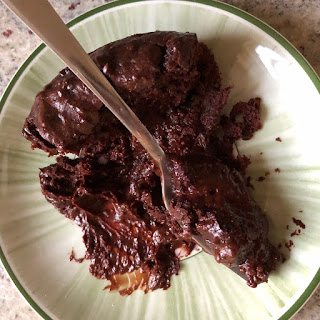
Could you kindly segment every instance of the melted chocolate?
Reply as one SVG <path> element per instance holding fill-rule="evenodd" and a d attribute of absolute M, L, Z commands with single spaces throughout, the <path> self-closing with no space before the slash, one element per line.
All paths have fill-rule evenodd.
<path fill-rule="evenodd" d="M 198 42 L 195 34 L 170 32 L 156 32 L 132 36 L 109 44 L 94 51 L 90 56 L 127 103 L 140 118 L 172 160 L 175 179 L 176 196 L 174 200 L 175 214 L 170 216 L 162 201 L 160 181 L 154 162 L 137 141 L 67 67 L 37 95 L 31 111 L 25 122 L 23 134 L 32 144 L 32 148 L 40 148 L 51 155 L 73 153 L 80 157 L 74 160 L 59 156 L 55 164 L 40 170 L 40 179 L 43 195 L 66 217 L 75 221 L 83 230 L 86 249 L 85 259 L 91 260 L 90 271 L 95 277 L 111 280 L 110 289 L 128 293 L 142 285 L 146 289 L 169 288 L 171 275 L 178 273 L 180 266 L 177 252 L 182 248 L 188 252 L 193 248 L 195 240 L 219 262 L 231 267 L 238 265 L 252 287 L 264 281 L 283 257 L 267 239 L 268 225 L 266 217 L 249 194 L 243 175 L 249 159 L 245 157 L 234 157 L 232 153 L 234 141 L 239 138 L 250 139 L 255 131 L 260 128 L 260 98 L 237 103 L 229 115 L 221 117 L 221 112 L 227 101 L 230 88 L 222 88 L 220 74 L 213 56 L 205 45 Z M 127 290 L 121 288 L 123 280 L 120 275 L 127 273 L 135 277 L 139 273 L 137 285 Z"/>

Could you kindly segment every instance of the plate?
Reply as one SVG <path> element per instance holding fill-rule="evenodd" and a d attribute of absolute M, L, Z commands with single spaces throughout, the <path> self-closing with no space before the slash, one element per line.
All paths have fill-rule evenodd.
<path fill-rule="evenodd" d="M 30 110 L 37 92 L 57 74 L 65 65 L 43 44 L 29 57 L 16 74 L 1 99 L 0 138 L 0 255 L 5 268 L 20 291 L 34 309 L 45 319 L 199 319 L 288 319 L 297 311 L 313 292 L 320 280 L 320 199 L 320 151 L 318 147 L 320 108 L 320 82 L 313 70 L 297 51 L 277 32 L 252 16 L 231 6 L 213 1 L 117 1 L 97 8 L 82 15 L 68 24 L 87 52 L 107 43 L 133 34 L 158 30 L 171 30 L 197 33 L 199 40 L 205 42 L 214 53 L 222 73 L 224 84 L 234 86 L 228 104 L 258 96 L 263 99 L 262 114 L 263 128 L 249 141 L 240 141 L 237 146 L 240 152 L 252 158 L 248 172 L 254 186 L 253 196 L 266 213 L 270 223 L 270 239 L 275 245 L 282 244 L 281 250 L 288 260 L 271 275 L 268 282 L 252 289 L 241 279 L 203 252 L 183 261 L 179 276 L 172 277 L 171 288 L 145 294 L 140 290 L 127 297 L 103 290 L 107 283 L 90 276 L 87 262 L 80 264 L 68 261 L 71 249 L 83 250 L 80 230 L 56 211 L 42 196 L 38 176 L 38 168 L 53 163 L 54 159 L 39 150 L 31 151 L 29 143 L 22 138 L 21 132 L 24 120 Z M 299 219 L 307 226 L 301 230 L 291 218 Z M 299 229 L 301 233 L 297 236 L 290 235 Z M 259 182 L 259 176 L 266 179 Z"/>

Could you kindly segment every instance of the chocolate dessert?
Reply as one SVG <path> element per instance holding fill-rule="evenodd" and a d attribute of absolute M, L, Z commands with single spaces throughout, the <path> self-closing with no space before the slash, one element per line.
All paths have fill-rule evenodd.
<path fill-rule="evenodd" d="M 90 56 L 117 91 L 151 132 L 172 161 L 175 193 L 173 204 L 175 214 L 168 213 L 162 200 L 160 180 L 155 163 L 141 145 L 113 115 L 68 68 L 61 71 L 36 97 L 35 102 L 23 128 L 23 134 L 31 143 L 33 148 L 39 148 L 53 155 L 58 155 L 56 163 L 40 170 L 40 180 L 43 194 L 61 213 L 81 227 L 86 248 L 85 259 L 90 260 L 90 272 L 98 278 L 111 280 L 114 284 L 114 277 L 139 270 L 142 275 L 145 291 L 169 287 L 171 275 L 178 274 L 180 266 L 178 252 L 182 247 L 185 252 L 190 252 L 196 242 L 218 262 L 230 267 L 238 266 L 251 287 L 267 280 L 268 276 L 282 260 L 282 256 L 268 240 L 268 222 L 265 215 L 249 194 L 244 175 L 249 159 L 244 156 L 233 156 L 234 142 L 238 139 L 250 139 L 256 130 L 261 128 L 259 98 L 237 103 L 228 115 L 222 115 L 222 110 L 226 104 L 231 88 L 222 88 L 220 73 L 213 56 L 207 46 L 199 42 L 195 34 L 171 32 L 154 32 L 135 35 L 106 45 L 92 52 Z M 67 152 L 79 156 L 73 160 L 66 157 Z"/>

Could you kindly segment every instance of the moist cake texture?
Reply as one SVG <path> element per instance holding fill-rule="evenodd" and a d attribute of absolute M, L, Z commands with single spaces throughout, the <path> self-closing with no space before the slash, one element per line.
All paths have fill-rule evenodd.
<path fill-rule="evenodd" d="M 160 181 L 155 163 L 141 145 L 111 113 L 68 68 L 61 71 L 36 97 L 31 111 L 24 124 L 23 136 L 31 142 L 32 148 L 39 148 L 51 155 L 58 155 L 55 163 L 40 170 L 40 181 L 43 194 L 64 216 L 75 221 L 83 230 L 83 240 L 86 247 L 85 259 L 90 260 L 90 272 L 98 278 L 112 280 L 115 276 L 138 270 L 146 275 L 145 289 L 169 288 L 172 274 L 178 274 L 180 266 L 178 251 L 190 252 L 194 246 L 194 240 L 219 262 L 229 267 L 238 267 L 251 287 L 266 281 L 270 273 L 283 258 L 279 252 L 268 240 L 268 222 L 265 215 L 249 194 L 244 175 L 249 158 L 233 155 L 233 144 L 238 139 L 250 139 L 256 130 L 261 128 L 259 98 L 237 103 L 228 115 L 221 115 L 231 89 L 222 87 L 220 72 L 212 54 L 206 45 L 198 41 L 195 33 L 157 32 L 135 35 L 106 45 L 92 52 L 90 56 L 117 91 L 142 121 L 171 159 L 174 176 L 175 197 L 173 203 L 175 215 L 171 215 L 166 211 L 162 198 Z M 65 153 L 72 153 L 76 155 L 75 159 L 66 158 Z"/>

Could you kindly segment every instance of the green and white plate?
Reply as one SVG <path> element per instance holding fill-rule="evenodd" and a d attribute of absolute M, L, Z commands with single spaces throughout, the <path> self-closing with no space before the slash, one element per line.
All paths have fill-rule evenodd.
<path fill-rule="evenodd" d="M 107 43 L 133 34 L 158 30 L 194 31 L 213 51 L 222 73 L 224 84 L 234 86 L 228 104 L 258 96 L 262 98 L 263 129 L 256 133 L 252 140 L 238 143 L 238 151 L 252 157 L 249 172 L 255 188 L 253 195 L 268 216 L 270 223 L 270 238 L 275 245 L 282 243 L 282 251 L 288 260 L 270 276 L 268 283 L 260 285 L 255 289 L 249 288 L 241 278 L 215 262 L 214 258 L 202 252 L 184 261 L 179 276 L 173 276 L 171 286 L 167 291 L 159 290 L 146 294 L 139 290 L 124 298 L 116 292 L 102 291 L 107 283 L 90 276 L 87 263 L 69 262 L 69 255 L 73 247 L 78 251 L 83 250 L 80 230 L 56 211 L 41 195 L 37 169 L 55 161 L 39 150 L 32 151 L 28 142 L 22 138 L 21 129 L 33 103 L 36 93 L 64 67 L 60 60 L 43 44 L 30 56 L 13 78 L 1 99 L 0 138 L 0 254 L 3 263 L 15 284 L 33 308 L 45 319 L 164 319 L 168 320 L 207 319 L 288 319 L 302 306 L 315 289 L 320 279 L 320 150 L 318 146 L 320 110 L 320 82 L 313 70 L 297 51 L 286 40 L 267 25 L 246 13 L 228 5 L 208 0 L 188 1 L 117 1 L 95 9 L 73 20 L 69 26 L 88 52 Z M 301 220 L 307 226 L 303 230 L 293 223 L 293 217 Z M 291 240 L 295 243 L 290 252 L 283 244 Z M 260 183 L 256 180 L 267 172 L 271 172 Z M 299 229 L 302 234 L 291 237 L 291 233 Z M 283 142 L 275 141 L 278 136 Z"/>

